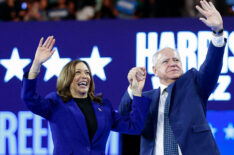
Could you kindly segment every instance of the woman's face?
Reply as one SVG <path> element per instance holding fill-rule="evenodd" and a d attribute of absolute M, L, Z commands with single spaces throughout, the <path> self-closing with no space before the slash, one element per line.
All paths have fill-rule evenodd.
<path fill-rule="evenodd" d="M 76 63 L 75 69 L 75 73 L 74 78 L 71 84 L 70 85 L 70 90 L 72 97 L 77 98 L 86 98 L 88 96 L 88 92 L 90 85 L 90 72 L 87 66 L 82 62 L 81 62 L 77 64 Z"/>

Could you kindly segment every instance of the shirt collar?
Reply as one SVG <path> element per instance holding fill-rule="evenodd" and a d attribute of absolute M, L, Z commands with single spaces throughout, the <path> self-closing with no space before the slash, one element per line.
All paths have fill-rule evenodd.
<path fill-rule="evenodd" d="M 159 84 L 160 90 L 160 95 L 162 95 L 163 90 L 169 86 L 164 85 L 161 83 Z"/>

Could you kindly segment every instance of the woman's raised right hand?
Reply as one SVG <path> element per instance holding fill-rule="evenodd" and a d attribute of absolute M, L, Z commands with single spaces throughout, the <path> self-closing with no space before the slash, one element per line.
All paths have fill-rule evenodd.
<path fill-rule="evenodd" d="M 36 52 L 35 56 L 34 61 L 35 62 L 39 64 L 41 64 L 48 60 L 52 55 L 55 51 L 56 50 L 52 50 L 53 47 L 55 43 L 55 40 L 53 36 L 48 36 L 50 37 L 47 37 L 46 41 L 43 43 L 44 38 L 43 37 L 41 38 L 38 46 Z"/>
<path fill-rule="evenodd" d="M 38 75 L 40 72 L 41 64 L 47 61 L 52 55 L 55 51 L 56 50 L 52 50 L 53 47 L 55 43 L 55 40 L 53 36 L 49 36 L 44 43 L 43 45 L 43 41 L 44 39 L 43 37 L 41 38 L 38 46 L 36 52 L 33 63 L 31 67 L 28 75 L 28 79 L 35 79 Z"/>

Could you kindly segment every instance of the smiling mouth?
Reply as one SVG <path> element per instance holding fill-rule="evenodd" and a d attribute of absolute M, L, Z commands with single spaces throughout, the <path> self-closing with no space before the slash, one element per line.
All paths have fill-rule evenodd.
<path fill-rule="evenodd" d="M 80 82 L 79 81 L 78 86 L 87 86 L 89 84 L 86 82 Z"/>

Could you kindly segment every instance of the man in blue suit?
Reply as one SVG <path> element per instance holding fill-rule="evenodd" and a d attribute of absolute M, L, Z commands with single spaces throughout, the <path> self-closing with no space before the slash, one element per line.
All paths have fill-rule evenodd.
<path fill-rule="evenodd" d="M 153 57 L 153 69 L 155 76 L 159 77 L 160 81 L 159 89 L 155 89 L 150 91 L 144 92 L 143 95 L 152 99 L 152 100 L 141 138 L 141 147 L 140 154 L 145 155 L 219 155 L 220 153 L 206 119 L 207 102 L 210 95 L 216 84 L 221 71 L 225 44 L 225 40 L 223 36 L 223 22 L 221 16 L 212 3 L 201 0 L 201 7 L 196 6 L 197 10 L 206 18 L 200 18 L 200 20 L 213 30 L 212 38 L 205 61 L 201 66 L 199 70 L 194 69 L 194 68 L 183 74 L 181 61 L 177 52 L 173 49 L 169 48 L 165 48 L 157 52 Z M 136 78 L 144 84 L 144 79 L 142 78 L 145 73 L 145 69 L 142 67 L 136 67 L 129 70 L 128 78 L 130 85 L 127 91 L 123 97 L 118 111 L 124 115 L 128 115 L 131 108 L 131 91 L 132 79 Z"/>

